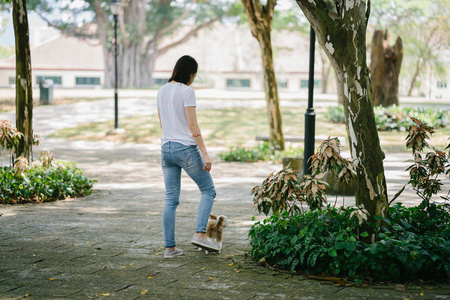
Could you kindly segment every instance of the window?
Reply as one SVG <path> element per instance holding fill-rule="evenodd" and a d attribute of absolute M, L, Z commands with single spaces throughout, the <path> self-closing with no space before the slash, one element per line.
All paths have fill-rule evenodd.
<path fill-rule="evenodd" d="M 447 82 L 437 82 L 437 88 L 447 88 Z"/>
<path fill-rule="evenodd" d="M 164 78 L 154 78 L 154 85 L 157 86 L 161 86 L 168 82 L 168 79 Z"/>
<path fill-rule="evenodd" d="M 227 79 L 226 86 L 229 88 L 250 88 L 250 79 Z"/>
<path fill-rule="evenodd" d="M 15 83 L 15 79 L 17 78 L 13 77 L 9 77 L 9 83 L 10 85 L 14 85 Z"/>
<path fill-rule="evenodd" d="M 62 77 L 60 76 L 36 76 L 36 84 L 38 84 L 38 85 L 43 81 L 47 80 L 48 79 L 52 80 L 55 85 L 61 85 L 62 83 Z"/>
<path fill-rule="evenodd" d="M 306 80 L 302 79 L 301 82 L 301 88 L 308 88 L 308 84 L 309 80 Z M 314 80 L 314 88 L 317 88 L 321 86 L 321 80 Z"/>
<path fill-rule="evenodd" d="M 89 86 L 100 85 L 100 77 L 76 77 L 76 83 L 77 87 L 78 85 Z"/>
<path fill-rule="evenodd" d="M 288 88 L 288 81 L 286 80 L 278 80 L 278 87 L 281 88 Z"/>

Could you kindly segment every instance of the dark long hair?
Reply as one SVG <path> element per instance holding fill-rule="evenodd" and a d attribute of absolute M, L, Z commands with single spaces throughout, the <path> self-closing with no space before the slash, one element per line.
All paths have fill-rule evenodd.
<path fill-rule="evenodd" d="M 172 74 L 168 81 L 174 81 L 186 84 L 190 81 L 192 75 L 197 73 L 198 68 L 198 64 L 194 58 L 188 55 L 184 55 L 186 56 L 183 56 L 177 61 Z"/>

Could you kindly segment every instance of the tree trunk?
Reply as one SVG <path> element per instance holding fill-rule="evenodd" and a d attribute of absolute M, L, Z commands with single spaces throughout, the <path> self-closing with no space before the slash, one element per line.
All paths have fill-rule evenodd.
<path fill-rule="evenodd" d="M 147 45 L 146 50 L 141 56 L 141 61 L 143 62 L 140 67 L 141 79 L 141 85 L 143 86 L 147 86 L 152 87 L 154 84 L 153 72 L 156 58 L 159 54 L 160 53 L 158 49 L 157 50 L 157 45 L 155 41 L 152 41 Z"/>
<path fill-rule="evenodd" d="M 26 4 L 26 0 L 13 0 L 13 19 L 15 35 L 16 63 L 16 128 L 24 135 L 15 151 L 16 157 L 23 156 L 31 163 L 32 157 L 33 133 L 32 125 L 33 109 L 32 83 L 31 68 L 31 60 L 29 40 L 29 29 Z"/>
<path fill-rule="evenodd" d="M 373 111 L 371 87 L 368 68 L 366 62 L 366 29 L 370 7 L 370 1 L 344 1 L 337 9 L 339 18 L 333 19 L 329 16 L 327 5 L 324 0 L 296 0 L 298 4 L 311 24 L 316 33 L 317 39 L 327 55 L 336 73 L 338 84 L 339 97 L 344 105 L 349 143 L 352 157 L 357 168 L 357 176 L 355 176 L 356 189 L 355 196 L 357 205 L 362 204 L 370 214 L 369 220 L 373 222 L 375 216 L 388 217 L 388 211 L 387 192 L 383 164 L 384 154 L 381 149 Z"/>
<path fill-rule="evenodd" d="M 412 95 L 412 92 L 415 86 L 417 78 L 421 71 L 423 66 L 424 66 L 425 62 L 422 58 L 423 57 L 419 57 L 416 65 L 416 69 L 411 82 L 409 90 L 407 95 L 410 96 Z"/>
<path fill-rule="evenodd" d="M 109 39 L 108 34 L 108 17 L 106 13 L 102 7 L 100 0 L 94 0 L 93 4 L 93 8 L 96 16 L 97 26 L 97 34 L 99 39 L 102 46 L 104 62 L 104 88 L 110 88 L 114 87 L 114 79 L 113 52 L 113 48 Z"/>
<path fill-rule="evenodd" d="M 399 36 L 393 48 L 388 44 L 389 36 L 389 31 L 388 29 L 384 35 L 382 30 L 377 30 L 374 34 L 372 42 L 371 69 L 371 76 L 373 100 L 373 105 L 386 107 L 392 105 L 399 105 L 398 87 L 399 83 L 398 81 L 403 55 L 402 39 Z"/>
<path fill-rule="evenodd" d="M 322 93 L 327 93 L 328 91 L 329 76 L 330 76 L 331 67 L 329 63 L 327 57 L 326 59 L 326 54 L 322 51 L 320 51 L 320 56 L 322 64 L 321 70 L 322 76 Z"/>
<path fill-rule="evenodd" d="M 270 130 L 269 135 L 269 140 L 272 146 L 281 150 L 285 149 L 282 127 L 282 122 L 276 78 L 274 68 L 271 38 L 272 19 L 276 0 L 268 0 L 266 6 L 262 6 L 259 0 L 242 0 L 250 25 L 252 35 L 258 40 L 262 53 L 262 61 L 264 73 L 264 83 L 268 117 Z"/>
<path fill-rule="evenodd" d="M 277 83 L 274 68 L 272 48 L 270 31 L 259 32 L 258 38 L 257 38 L 261 48 L 262 54 L 262 60 L 264 72 L 264 82 L 266 101 L 270 132 L 269 140 L 273 147 L 284 150 L 284 138 L 282 130 L 282 121 Z"/>

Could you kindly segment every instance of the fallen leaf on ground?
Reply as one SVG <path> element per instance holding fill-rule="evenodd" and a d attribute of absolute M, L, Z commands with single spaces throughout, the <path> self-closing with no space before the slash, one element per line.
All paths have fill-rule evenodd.
<path fill-rule="evenodd" d="M 111 294 L 109 293 L 102 293 L 102 296 L 109 296 Z"/>
<path fill-rule="evenodd" d="M 122 267 L 122 269 L 127 267 L 125 266 L 120 266 L 121 269 Z"/>
<path fill-rule="evenodd" d="M 131 263 L 130 266 L 133 266 L 134 264 L 135 263 Z"/>
<path fill-rule="evenodd" d="M 424 296 L 424 293 L 422 292 L 418 295 L 423 296 Z"/>
<path fill-rule="evenodd" d="M 154 277 L 152 276 L 148 276 L 148 279 L 152 279 Z"/>
<path fill-rule="evenodd" d="M 234 264 L 235 263 L 232 263 L 228 264 L 228 266 L 233 266 Z"/>
<path fill-rule="evenodd" d="M 50 281 L 55 281 L 55 279 L 54 278 L 50 278 Z"/>
<path fill-rule="evenodd" d="M 348 283 L 344 285 L 347 287 L 349 287 L 355 285 L 352 283 Z"/>
<path fill-rule="evenodd" d="M 215 278 L 209 276 L 207 277 L 211 280 L 214 280 Z"/>
<path fill-rule="evenodd" d="M 205 270 L 207 268 L 205 267 L 204 267 L 199 270 Z"/>
<path fill-rule="evenodd" d="M 141 294 L 144 295 L 146 295 L 148 292 L 148 290 L 141 290 Z"/>
<path fill-rule="evenodd" d="M 398 291 L 405 291 L 406 289 L 405 285 L 401 284 L 397 284 L 394 289 Z"/>

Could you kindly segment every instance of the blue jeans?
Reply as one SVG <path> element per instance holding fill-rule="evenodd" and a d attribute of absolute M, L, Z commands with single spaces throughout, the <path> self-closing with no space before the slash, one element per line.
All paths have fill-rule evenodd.
<path fill-rule="evenodd" d="M 175 247 L 175 219 L 176 209 L 179 204 L 181 177 L 181 169 L 184 169 L 187 174 L 195 181 L 201 192 L 201 199 L 198 208 L 197 217 L 196 232 L 206 232 L 206 227 L 216 194 L 215 187 L 211 176 L 209 172 L 203 170 L 204 163 L 200 151 L 196 145 L 187 146 L 176 142 L 167 142 L 161 146 L 161 163 L 164 176 L 165 188 L 166 192 L 163 213 L 163 222 L 165 245 L 166 248 Z"/>

